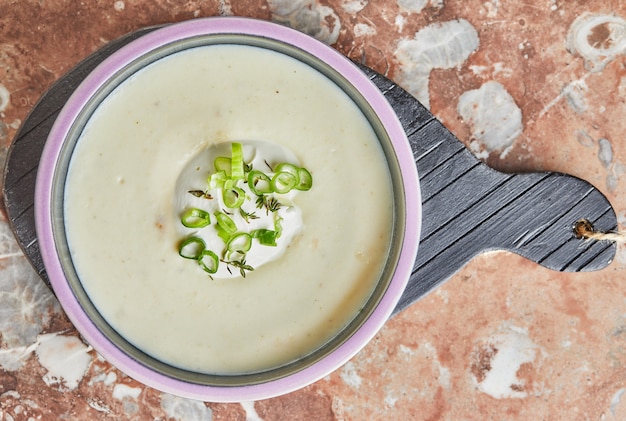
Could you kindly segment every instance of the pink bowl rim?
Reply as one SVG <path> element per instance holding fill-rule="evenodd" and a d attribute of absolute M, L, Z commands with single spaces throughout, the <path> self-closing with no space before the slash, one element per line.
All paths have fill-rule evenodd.
<path fill-rule="evenodd" d="M 252 401 L 274 397 L 294 391 L 320 380 L 346 363 L 372 339 L 391 315 L 406 286 L 412 271 L 417 251 L 421 226 L 421 196 L 417 170 L 409 142 L 396 114 L 382 93 L 362 71 L 348 59 L 332 48 L 305 34 L 272 22 L 240 17 L 209 17 L 173 24 L 155 30 L 131 42 L 108 57 L 87 76 L 64 106 L 55 122 L 46 142 L 38 170 L 35 193 L 35 218 L 38 241 L 46 270 L 55 294 L 69 318 L 86 341 L 108 361 L 134 379 L 163 392 L 201 401 L 226 402 Z M 210 386 L 186 382 L 158 373 L 127 355 L 105 337 L 85 313 L 66 280 L 54 240 L 52 214 L 53 176 L 63 143 L 75 119 L 94 93 L 116 72 L 139 57 L 166 44 L 188 38 L 213 34 L 240 34 L 269 38 L 297 47 L 322 60 L 349 81 L 369 103 L 382 123 L 392 142 L 399 165 L 404 187 L 406 208 L 405 235 L 393 279 L 375 310 L 359 329 L 343 344 L 316 363 L 290 375 L 264 383 L 241 386 Z"/>

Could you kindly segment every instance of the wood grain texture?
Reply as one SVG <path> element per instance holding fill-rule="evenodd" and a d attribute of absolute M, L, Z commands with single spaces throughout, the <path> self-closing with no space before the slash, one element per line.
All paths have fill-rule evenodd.
<path fill-rule="evenodd" d="M 616 215 L 608 200 L 596 189 L 585 181 L 568 175 L 555 173 L 505 174 L 492 169 L 481 162 L 425 108 L 408 93 L 388 79 L 362 66 L 363 70 L 385 95 L 396 112 L 409 138 L 418 170 L 422 192 L 422 231 L 418 254 L 408 286 L 396 309 L 396 313 L 414 302 L 445 281 L 476 255 L 490 250 L 508 250 L 556 271 L 591 271 L 606 267 L 615 256 L 616 244 L 608 242 L 592 242 L 576 239 L 573 232 L 573 225 L 578 219 L 588 218 L 598 230 L 608 231 L 617 229 Z"/>
<path fill-rule="evenodd" d="M 580 218 L 588 218 L 598 230 L 609 231 L 617 228 L 615 212 L 605 197 L 587 182 L 564 174 L 554 173 L 507 174 L 495 171 L 481 162 L 420 103 L 395 83 L 366 67 L 359 65 L 384 94 L 396 112 L 408 136 L 419 173 L 423 208 L 422 232 L 418 255 L 409 284 L 395 312 L 400 311 L 444 282 L 476 255 L 491 250 L 506 250 L 519 254 L 548 268 L 560 271 L 590 271 L 606 267 L 614 257 L 617 245 L 607 242 L 592 242 L 575 239 L 571 226 Z M 156 28 L 146 28 L 111 43 L 88 58 L 62 78 L 41 98 L 21 127 L 9 151 L 5 169 L 4 192 L 5 203 L 12 228 L 26 256 L 45 282 L 49 284 L 37 243 L 34 219 L 34 189 L 39 158 L 47 136 L 60 110 L 74 90 L 93 68 L 114 51 Z"/>

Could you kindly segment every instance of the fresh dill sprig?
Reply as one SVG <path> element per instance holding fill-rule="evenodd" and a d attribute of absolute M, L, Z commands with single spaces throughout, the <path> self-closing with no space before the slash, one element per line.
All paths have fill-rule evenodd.
<path fill-rule="evenodd" d="M 272 197 L 267 197 L 266 195 L 262 195 L 257 198 L 256 202 L 256 206 L 258 209 L 265 208 L 266 210 L 266 214 L 269 214 L 269 212 L 275 212 L 279 210 L 282 206 L 280 202 L 276 198 Z"/>
<path fill-rule="evenodd" d="M 226 264 L 228 272 L 232 274 L 231 266 L 238 269 L 241 276 L 244 278 L 246 277 L 246 271 L 254 271 L 254 267 L 251 266 L 246 263 L 245 256 L 240 260 L 229 260 L 221 259 L 220 261 Z"/>
<path fill-rule="evenodd" d="M 251 221 L 249 220 L 259 219 L 259 217 L 254 213 L 256 212 L 246 212 L 243 208 L 239 208 L 239 212 L 242 218 L 248 223 Z"/>
<path fill-rule="evenodd" d="M 209 199 L 213 199 L 212 195 L 207 192 L 208 191 L 198 190 L 191 190 L 187 192 L 189 193 L 196 197 L 201 198 Z"/>

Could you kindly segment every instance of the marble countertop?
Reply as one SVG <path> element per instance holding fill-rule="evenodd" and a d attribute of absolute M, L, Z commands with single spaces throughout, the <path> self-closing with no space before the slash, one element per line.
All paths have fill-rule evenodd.
<path fill-rule="evenodd" d="M 155 391 L 125 376 L 81 340 L 54 297 L 30 267 L 11 233 L 5 212 L 0 212 L 0 420 L 77 419 L 260 420 L 348 420 L 403 419 L 426 420 L 512 420 L 517 419 L 626 420 L 626 270 L 626 252 L 621 244 L 611 266 L 593 273 L 557 273 L 506 252 L 492 252 L 475 258 L 444 285 L 389 320 L 373 341 L 342 368 L 311 386 L 275 399 L 227 404 L 193 401 Z M 215 15 L 249 16 L 279 22 L 308 33 L 397 82 L 421 101 L 484 162 L 503 172 L 558 171 L 578 176 L 594 184 L 613 203 L 621 228 L 626 221 L 626 140 L 626 3 L 615 0 L 508 2 L 496 0 L 295 0 L 190 0 L 185 2 L 129 0 L 97 2 L 66 1 L 0 0 L 0 166 L 4 164 L 8 147 L 31 108 L 49 86 L 82 59 L 111 40 L 141 27 Z"/>

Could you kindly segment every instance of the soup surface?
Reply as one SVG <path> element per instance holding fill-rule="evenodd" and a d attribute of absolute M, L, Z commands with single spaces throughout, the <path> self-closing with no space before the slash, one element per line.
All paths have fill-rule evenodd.
<path fill-rule="evenodd" d="M 393 220 L 393 202 L 389 172 L 378 138 L 359 109 L 342 90 L 319 72 L 287 55 L 266 49 L 236 45 L 214 45 L 185 50 L 156 61 L 124 81 L 98 106 L 81 134 L 71 160 L 65 188 L 65 226 L 73 264 L 90 299 L 111 326 L 137 348 L 168 364 L 193 371 L 221 374 L 253 372 L 281 365 L 306 355 L 333 337 L 350 321 L 367 300 L 383 268 L 390 245 Z M 294 197 L 302 223 L 282 254 L 246 275 L 212 279 L 200 267 L 178 256 L 180 213 L 176 203 L 178 179 L 189 163 L 214 144 L 244 140 L 270 142 L 292 152 L 301 166 L 308 168 L 314 180 L 312 189 Z"/>

